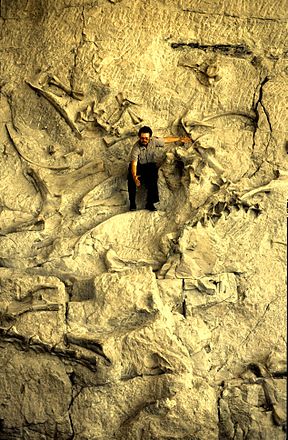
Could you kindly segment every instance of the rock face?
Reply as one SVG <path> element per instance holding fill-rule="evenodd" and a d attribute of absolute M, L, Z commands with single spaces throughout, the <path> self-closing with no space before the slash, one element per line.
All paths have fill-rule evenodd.
<path fill-rule="evenodd" d="M 285 1 L 225 1 L 205 2 L 185 0 L 80 0 L 1 0 L 0 151 L 1 171 L 0 248 L 0 439 L 151 440 L 226 440 L 286 439 L 286 256 L 285 209 L 288 183 L 287 144 L 287 6 Z M 192 142 L 167 144 L 159 159 L 159 181 L 160 201 L 157 212 L 145 211 L 145 190 L 141 188 L 137 195 L 137 212 L 129 212 L 126 179 L 130 152 L 142 124 L 152 126 L 155 136 L 189 136 Z"/>

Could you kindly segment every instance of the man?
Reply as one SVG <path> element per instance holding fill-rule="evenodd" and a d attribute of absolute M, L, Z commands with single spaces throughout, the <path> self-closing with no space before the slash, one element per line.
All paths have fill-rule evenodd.
<path fill-rule="evenodd" d="M 168 137 L 162 138 L 152 137 L 152 132 L 151 128 L 147 126 L 144 126 L 139 129 L 138 135 L 139 139 L 134 145 L 131 152 L 131 159 L 128 171 L 128 189 L 130 205 L 130 211 L 136 211 L 136 205 L 135 201 L 136 193 L 136 188 L 144 184 L 147 190 L 147 196 L 146 209 L 152 211 L 156 211 L 155 203 L 159 202 L 159 197 L 157 181 L 158 181 L 158 170 L 156 160 L 157 149 L 162 147 L 163 149 L 165 143 L 172 143 L 178 141 L 187 142 L 191 142 L 191 139 L 187 137 Z"/>

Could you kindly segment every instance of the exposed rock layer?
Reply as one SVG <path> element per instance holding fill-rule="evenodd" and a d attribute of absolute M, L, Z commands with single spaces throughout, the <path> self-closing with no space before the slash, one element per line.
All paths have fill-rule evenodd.
<path fill-rule="evenodd" d="M 285 211 L 288 179 L 287 152 L 287 15 L 285 2 L 216 1 L 212 2 L 157 0 L 145 1 L 111 0 L 1 1 L 0 159 L 1 163 L 0 258 L 0 439 L 157 440 L 284 439 L 286 390 Z M 160 202 L 156 213 L 143 210 L 146 194 L 142 188 L 137 195 L 138 212 L 129 212 L 126 179 L 129 154 L 141 125 L 151 125 L 156 136 L 190 136 L 193 142 L 171 144 L 159 158 Z"/>

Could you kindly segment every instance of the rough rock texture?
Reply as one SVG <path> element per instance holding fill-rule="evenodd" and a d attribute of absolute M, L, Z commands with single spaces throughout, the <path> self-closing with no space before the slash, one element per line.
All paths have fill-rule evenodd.
<path fill-rule="evenodd" d="M 284 440 L 286 436 L 286 217 L 285 210 L 288 183 L 287 96 L 288 63 L 287 34 L 287 3 L 283 0 L 236 1 L 160 0 L 1 0 L 0 27 L 1 52 L 0 75 L 0 403 L 0 439 L 187 440 Z M 156 213 L 144 210 L 145 192 L 141 189 L 137 195 L 138 212 L 129 212 L 126 177 L 130 151 L 141 125 L 150 125 L 157 136 L 190 136 L 193 142 L 169 144 L 159 159 L 160 202 Z"/>

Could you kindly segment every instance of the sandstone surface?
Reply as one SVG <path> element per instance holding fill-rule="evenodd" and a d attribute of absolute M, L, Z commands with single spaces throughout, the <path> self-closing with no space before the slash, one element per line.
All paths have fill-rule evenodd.
<path fill-rule="evenodd" d="M 287 99 L 288 59 L 287 36 L 287 3 L 283 0 L 261 1 L 133 0 L 1 0 L 0 5 L 0 168 L 0 439 L 151 440 L 284 440 L 286 436 L 287 319 L 286 286 L 286 208 L 288 180 Z M 152 126 L 155 136 L 189 136 L 192 142 L 168 144 L 158 157 L 160 202 L 156 213 L 145 210 L 145 189 L 137 191 L 137 212 L 129 212 L 126 178 L 130 152 L 142 124 Z"/>

